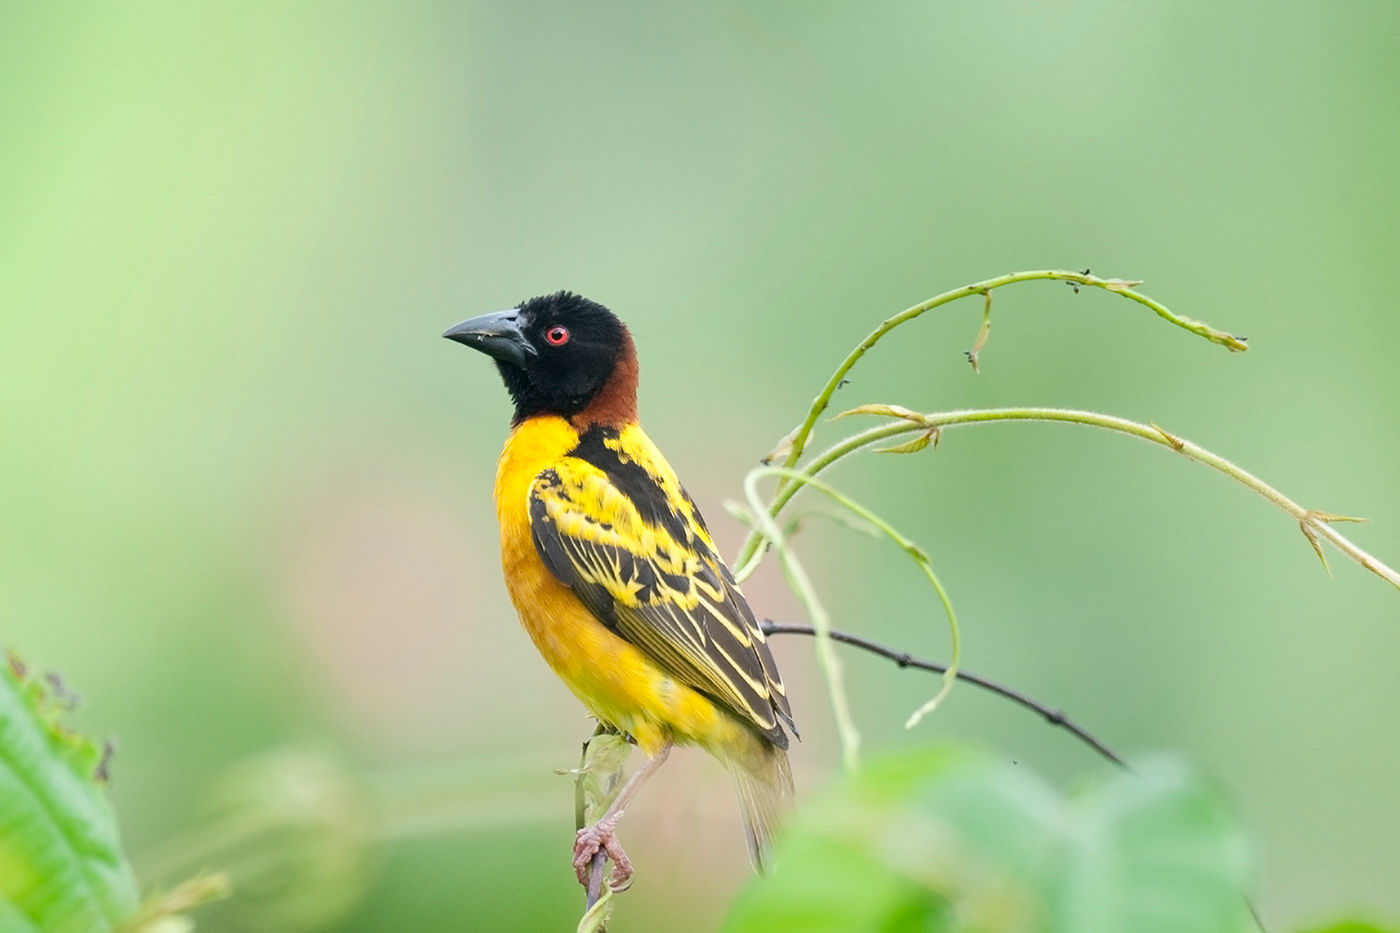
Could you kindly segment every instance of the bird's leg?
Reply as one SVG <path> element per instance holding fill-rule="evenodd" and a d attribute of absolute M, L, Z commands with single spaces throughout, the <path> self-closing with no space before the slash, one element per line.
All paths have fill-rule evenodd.
<path fill-rule="evenodd" d="M 634 871 L 615 834 L 617 824 L 631 800 L 645 780 L 661 766 L 669 755 L 673 743 L 667 741 L 654 756 L 648 760 L 629 778 L 601 818 L 592 825 L 579 830 L 575 841 L 573 863 L 580 885 L 588 886 L 591 860 L 601 849 L 614 863 L 612 886 L 616 891 L 623 888 Z"/>

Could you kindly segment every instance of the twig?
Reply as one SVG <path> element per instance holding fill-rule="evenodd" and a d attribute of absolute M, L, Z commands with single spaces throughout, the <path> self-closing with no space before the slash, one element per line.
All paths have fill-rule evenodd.
<path fill-rule="evenodd" d="M 1147 307 L 1169 322 L 1233 351 L 1247 350 L 1245 340 L 1195 320 L 1177 315 L 1155 300 L 1132 289 L 1141 282 L 1093 276 L 1088 273 L 1062 270 L 1037 270 L 1006 274 L 942 293 L 886 319 L 847 355 L 812 402 L 804 419 L 779 445 L 770 457 L 775 460 L 781 457 L 781 466 L 792 469 L 800 459 L 817 421 L 830 403 L 831 397 L 845 380 L 847 374 L 869 349 L 893 329 L 935 308 L 972 295 L 981 294 L 989 303 L 991 290 L 1016 283 L 1039 280 L 1053 280 L 1100 288 L 1123 296 Z M 743 544 L 735 566 L 744 567 L 754 559 L 761 545 L 760 537 L 756 528 Z M 782 494 L 792 483 L 779 481 L 778 493 Z"/>
<path fill-rule="evenodd" d="M 1019 691 L 963 669 L 957 669 L 955 673 L 956 678 L 1003 697 L 1040 715 L 1051 725 L 1063 728 L 1107 760 L 1132 774 L 1132 767 L 1106 745 L 1068 718 L 1062 711 L 1050 708 Z M 948 670 L 947 666 L 914 657 L 907 652 L 900 652 L 859 636 L 838 630 L 828 630 L 827 635 L 831 640 L 853 646 L 890 660 L 903 669 L 910 667 L 943 674 Z M 793 623 L 781 623 L 766 619 L 760 624 L 765 636 L 788 634 L 815 636 L 817 632 L 813 626 Z M 1252 899 L 1245 897 L 1244 903 L 1259 930 L 1267 933 L 1267 929 Z"/>
<path fill-rule="evenodd" d="M 960 668 L 955 674 L 957 678 L 1001 696 L 1038 714 L 1051 725 L 1064 728 L 1107 760 L 1127 770 L 1132 771 L 1124 760 L 1103 743 L 1068 718 L 1062 711 L 1050 708 L 1019 691 Z M 906 652 L 901 652 L 860 636 L 838 630 L 829 630 L 829 636 L 832 640 L 856 647 L 892 661 L 901 668 L 913 668 L 944 674 L 949 669 L 945 665 L 917 658 Z M 793 634 L 813 636 L 817 633 L 812 625 L 776 622 L 765 619 L 761 625 L 765 635 Z"/>
<path fill-rule="evenodd" d="M 1170 450 L 1209 467 L 1246 486 L 1294 518 L 1310 544 L 1317 550 L 1318 539 L 1326 539 L 1346 556 L 1400 589 L 1400 573 L 1358 546 L 1331 526 L 1332 522 L 1361 520 L 1303 507 L 1272 486 L 1227 459 L 1152 424 L 1144 424 L 1096 412 L 1048 408 L 1014 408 L 962 410 L 921 414 L 893 405 L 865 405 L 841 414 L 878 414 L 899 419 L 847 437 L 807 462 L 800 471 L 803 476 L 816 476 L 846 456 L 890 438 L 908 434 L 941 433 L 945 427 L 1008 421 L 1037 421 L 1081 424 L 1130 435 Z M 734 576 L 741 582 L 751 574 L 762 559 L 761 547 L 746 550 L 735 563 Z M 800 482 L 778 489 L 769 505 L 768 514 L 775 517 L 803 487 Z"/>
<path fill-rule="evenodd" d="M 1362 521 L 1357 518 L 1306 508 L 1256 476 L 1223 457 L 1152 424 L 1145 424 L 1118 417 L 1090 411 L 1036 407 L 964 410 L 920 414 L 888 405 L 860 406 L 842 414 L 876 414 L 899 418 L 903 424 L 884 425 L 847 439 L 807 464 L 803 475 L 815 475 L 842 457 L 874 442 L 902 433 L 937 430 L 955 426 L 992 422 L 1033 421 L 1080 424 L 1126 434 L 1170 450 L 1213 469 L 1244 485 L 1294 518 L 1311 544 L 1317 549 L 1317 538 L 1325 539 L 1345 555 L 1400 589 L 1400 573 L 1356 545 L 1332 527 L 1331 523 Z M 778 496 L 769 510 L 780 508 Z M 782 502 L 792 497 L 795 487 Z"/>
<path fill-rule="evenodd" d="M 741 518 L 751 521 L 760 541 L 770 541 L 777 551 L 781 567 L 794 593 L 799 597 L 813 622 L 817 636 L 816 646 L 818 663 L 825 679 L 841 744 L 843 765 L 850 773 L 858 769 L 860 738 L 844 689 L 839 658 L 832 649 L 830 640 L 823 636 L 830 629 L 826 611 L 801 563 L 788 546 L 784 532 L 765 510 L 757 491 L 756 482 L 760 476 L 770 472 L 785 475 L 793 472 L 779 467 L 759 467 L 749 473 L 745 480 L 745 493 L 752 511 L 730 505 L 731 511 Z"/>
<path fill-rule="evenodd" d="M 611 728 L 599 723 L 590 737 L 582 743 L 580 763 L 575 780 L 576 830 L 581 831 L 588 824 L 587 813 L 587 802 L 584 784 L 584 779 L 588 764 L 588 755 L 591 744 L 597 737 L 614 732 Z M 594 907 L 601 895 L 604 874 L 607 858 L 606 854 L 601 848 L 593 857 L 590 864 L 590 879 L 586 892 L 585 915 Z M 599 926 L 600 932 L 605 927 Z"/>
<path fill-rule="evenodd" d="M 585 913 L 594 907 L 601 895 L 607 858 L 606 853 L 601 850 L 593 856 L 590 865 L 590 878 L 586 895 Z"/>

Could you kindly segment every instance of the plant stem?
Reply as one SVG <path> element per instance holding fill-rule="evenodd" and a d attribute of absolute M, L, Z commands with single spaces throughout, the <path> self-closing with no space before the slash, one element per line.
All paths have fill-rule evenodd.
<path fill-rule="evenodd" d="M 1074 722 L 1062 711 L 1054 709 L 1011 687 L 965 670 L 957 670 L 956 677 L 1011 701 L 1038 714 L 1050 724 L 1065 729 L 1108 761 L 1127 770 L 1132 770 L 1124 760 L 1103 743 Z M 851 633 L 832 629 L 828 635 L 835 641 L 850 645 L 890 660 L 901 668 L 914 668 L 945 675 L 949 666 L 916 657 L 909 653 L 888 647 L 872 640 Z M 817 634 L 814 626 L 765 620 L 762 627 L 766 635 L 795 634 L 813 636 Z"/>
<path fill-rule="evenodd" d="M 1021 282 L 1040 280 L 1064 281 L 1077 286 L 1096 287 L 1122 295 L 1149 308 L 1165 320 L 1233 351 L 1246 351 L 1247 345 L 1243 339 L 1214 328 L 1202 322 L 1175 314 L 1154 299 L 1132 290 L 1141 283 L 1119 279 L 1106 279 L 1083 272 L 1060 270 L 1037 270 L 1006 274 L 950 290 L 911 307 L 885 320 L 849 353 L 814 399 L 805 418 L 794 433 L 781 465 L 790 469 L 797 465 L 817 420 L 846 375 L 871 347 L 893 329 L 939 306 L 976 294 L 987 296 L 994 289 Z"/>
<path fill-rule="evenodd" d="M 757 467 L 746 476 L 744 487 L 751 511 L 745 517 L 752 517 L 755 529 L 762 539 L 771 541 L 778 552 L 781 565 L 793 590 L 802 602 L 817 633 L 816 639 L 818 663 L 826 680 L 842 749 L 843 764 L 848 772 L 853 773 L 858 770 L 860 738 L 847 698 L 841 673 L 841 664 L 829 635 L 830 625 L 829 617 L 802 565 L 788 547 L 784 533 L 764 507 L 757 489 L 757 481 L 766 475 L 793 476 L 796 472 L 780 467 Z"/>
<path fill-rule="evenodd" d="M 955 612 L 945 589 L 939 580 L 926 553 L 913 541 L 876 514 L 830 486 L 807 475 L 781 467 L 757 467 L 746 476 L 745 488 L 751 505 L 767 524 L 767 534 L 782 551 L 786 570 L 790 557 L 772 516 L 764 513 L 756 491 L 756 480 L 764 476 L 773 475 L 794 480 L 799 484 L 812 486 L 852 514 L 863 520 L 893 541 L 917 564 L 937 594 L 948 618 L 951 642 L 951 657 L 939 691 L 908 718 L 905 728 L 913 728 L 926 715 L 938 706 L 951 690 L 956 680 L 961 654 L 960 634 Z M 820 651 L 830 652 L 828 659 L 835 660 L 834 652 L 830 645 L 829 624 L 804 573 L 798 578 L 789 570 L 788 577 L 799 591 L 799 596 L 812 613 Z M 839 702 L 838 719 L 846 704 L 843 695 Z M 834 689 L 839 688 L 839 678 L 830 678 Z"/>
<path fill-rule="evenodd" d="M 942 429 L 961 425 L 1015 421 L 1034 421 L 1081 424 L 1129 435 L 1174 451 L 1189 459 L 1207 466 L 1241 483 L 1294 518 L 1310 541 L 1316 537 L 1326 539 L 1342 553 L 1400 589 L 1400 573 L 1356 545 L 1332 527 L 1331 522 L 1357 520 L 1304 507 L 1258 477 L 1219 455 L 1153 425 L 1090 411 L 1049 408 L 1030 407 L 968 410 L 900 415 L 902 423 L 881 426 L 848 438 L 808 464 L 802 475 L 814 475 L 844 456 L 876 441 L 902 433 Z"/>
<path fill-rule="evenodd" d="M 876 427 L 847 438 L 815 458 L 801 469 L 801 476 L 813 477 L 841 458 L 877 441 L 901 434 L 918 432 L 924 429 L 917 425 L 904 422 Z M 755 530 L 749 536 L 736 560 L 733 573 L 737 582 L 741 583 L 755 571 L 762 558 L 761 546 L 766 538 Z M 804 485 L 799 482 L 789 482 L 780 485 L 767 510 L 769 516 L 775 518 Z"/>

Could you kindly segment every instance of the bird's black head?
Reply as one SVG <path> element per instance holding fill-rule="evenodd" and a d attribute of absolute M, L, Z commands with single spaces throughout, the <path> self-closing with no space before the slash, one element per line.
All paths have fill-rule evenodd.
<path fill-rule="evenodd" d="M 469 319 L 447 330 L 443 336 L 494 357 L 498 370 L 515 405 L 514 424 L 539 413 L 571 417 L 609 399 L 615 408 L 619 397 L 635 410 L 636 368 L 631 339 L 624 324 L 607 307 L 563 290 L 555 294 L 528 299 L 518 307 Z M 603 420 L 618 420 L 610 409 Z"/>

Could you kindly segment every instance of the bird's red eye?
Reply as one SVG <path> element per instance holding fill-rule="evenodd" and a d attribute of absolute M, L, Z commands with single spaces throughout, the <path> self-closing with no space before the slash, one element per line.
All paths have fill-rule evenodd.
<path fill-rule="evenodd" d="M 560 346 L 568 342 L 570 335 L 568 329 L 562 326 L 556 325 L 547 330 L 545 334 L 545 338 L 549 344 L 556 346 Z"/>

